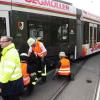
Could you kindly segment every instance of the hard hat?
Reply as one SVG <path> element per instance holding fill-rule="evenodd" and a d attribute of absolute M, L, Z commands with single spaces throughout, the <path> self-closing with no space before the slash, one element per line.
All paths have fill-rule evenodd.
<path fill-rule="evenodd" d="M 33 38 L 29 38 L 27 41 L 28 45 L 31 46 L 36 43 L 36 40 Z"/>
<path fill-rule="evenodd" d="M 21 53 L 20 56 L 23 56 L 28 57 L 28 54 L 26 53 Z"/>
<path fill-rule="evenodd" d="M 27 61 L 28 59 L 28 54 L 26 53 L 21 53 L 20 56 L 20 60 L 23 61 Z"/>
<path fill-rule="evenodd" d="M 66 56 L 65 52 L 59 52 L 59 57 L 66 57 Z"/>

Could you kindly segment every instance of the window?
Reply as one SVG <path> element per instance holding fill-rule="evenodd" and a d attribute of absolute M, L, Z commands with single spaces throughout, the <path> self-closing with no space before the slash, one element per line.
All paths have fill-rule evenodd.
<path fill-rule="evenodd" d="M 89 43 L 89 23 L 88 22 L 84 22 L 84 26 L 83 33 L 83 44 L 85 44 Z"/>
<path fill-rule="evenodd" d="M 39 38 L 43 39 L 43 28 L 42 24 L 38 24 L 40 23 L 36 24 L 29 24 L 30 32 L 29 32 L 31 37 L 38 38 L 36 37 L 41 37 Z"/>
<path fill-rule="evenodd" d="M 94 40 L 93 33 L 93 27 L 90 27 L 90 48 L 93 44 L 93 38 Z"/>
<path fill-rule="evenodd" d="M 97 37 L 96 36 L 97 32 L 97 28 L 95 26 L 94 28 L 94 43 L 96 43 Z"/>
<path fill-rule="evenodd" d="M 0 36 L 6 35 L 6 19 L 2 17 L 0 17 Z"/>
<path fill-rule="evenodd" d="M 68 24 L 63 25 L 59 26 L 58 31 L 58 40 L 63 41 L 67 40 L 68 36 Z"/>
<path fill-rule="evenodd" d="M 100 42 L 100 25 L 98 25 L 97 28 L 97 42 Z"/>

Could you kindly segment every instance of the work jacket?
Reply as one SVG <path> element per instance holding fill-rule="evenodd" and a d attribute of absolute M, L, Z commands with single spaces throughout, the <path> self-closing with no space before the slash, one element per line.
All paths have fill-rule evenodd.
<path fill-rule="evenodd" d="M 70 61 L 68 59 L 64 58 L 63 57 L 60 61 L 60 66 L 58 72 L 59 75 L 70 75 L 71 71 L 70 70 Z"/>
<path fill-rule="evenodd" d="M 2 90 L 1 94 L 4 95 L 10 94 L 14 94 L 19 93 L 23 91 L 23 86 L 22 75 L 20 62 L 19 55 L 16 49 L 15 48 L 14 44 L 12 43 L 3 49 L 0 63 L 0 87 Z"/>
<path fill-rule="evenodd" d="M 37 40 L 36 45 L 35 47 L 32 47 L 33 52 L 38 56 L 41 57 L 42 53 L 42 50 L 40 46 L 40 42 L 38 41 Z"/>
<path fill-rule="evenodd" d="M 26 67 L 28 67 L 26 62 L 24 61 L 25 62 L 21 62 L 22 73 L 23 77 L 24 86 L 28 85 L 30 82 L 30 76 L 28 72 L 27 71 L 28 68 Z"/>

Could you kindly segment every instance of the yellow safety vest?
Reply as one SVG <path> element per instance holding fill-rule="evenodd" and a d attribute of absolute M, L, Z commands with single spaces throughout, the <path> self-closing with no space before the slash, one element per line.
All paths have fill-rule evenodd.
<path fill-rule="evenodd" d="M 7 82 L 16 80 L 22 77 L 21 67 L 20 62 L 20 60 L 18 52 L 15 48 L 15 45 L 12 43 L 3 49 L 0 63 L 0 82 L 3 83 L 7 83 Z"/>

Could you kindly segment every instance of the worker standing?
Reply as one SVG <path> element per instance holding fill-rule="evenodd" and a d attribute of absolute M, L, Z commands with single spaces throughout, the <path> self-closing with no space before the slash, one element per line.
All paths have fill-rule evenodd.
<path fill-rule="evenodd" d="M 38 76 L 42 76 L 43 81 L 46 81 L 46 67 L 44 63 L 46 62 L 44 61 L 46 54 L 47 56 L 47 51 L 42 42 L 41 43 L 38 39 L 30 38 L 27 40 L 27 42 L 30 48 L 29 49 L 28 53 L 29 57 L 33 52 L 35 56 L 34 56 L 37 62 L 37 71 L 38 69 L 37 73 L 38 71 Z"/>
<path fill-rule="evenodd" d="M 20 94 L 23 93 L 24 89 L 23 81 L 22 76 L 20 61 L 19 55 L 17 51 L 13 42 L 12 43 L 13 39 L 14 38 L 7 36 L 2 36 L 0 40 L 0 44 L 2 49 L 3 49 L 1 53 L 2 54 L 0 62 L 0 95 L 2 96 L 3 100 L 20 100 Z"/>

